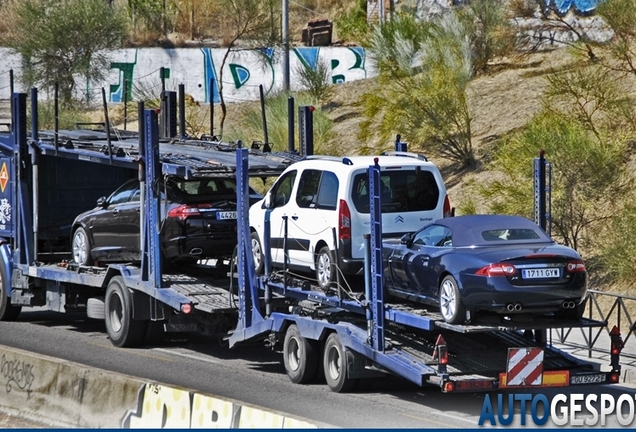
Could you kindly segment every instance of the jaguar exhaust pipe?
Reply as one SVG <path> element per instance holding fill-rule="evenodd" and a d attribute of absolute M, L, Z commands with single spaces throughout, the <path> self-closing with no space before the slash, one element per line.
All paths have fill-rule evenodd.
<path fill-rule="evenodd" d="M 562 305 L 563 308 L 566 309 L 572 309 L 576 307 L 576 303 L 573 301 L 564 301 Z"/>
<path fill-rule="evenodd" d="M 507 305 L 506 308 L 509 312 L 518 312 L 522 310 L 522 306 L 520 303 L 514 304 L 511 303 Z"/>
<path fill-rule="evenodd" d="M 516 303 L 518 304 L 515 304 L 514 308 L 515 312 L 516 310 L 517 312 L 522 310 L 522 305 L 520 303 Z"/>

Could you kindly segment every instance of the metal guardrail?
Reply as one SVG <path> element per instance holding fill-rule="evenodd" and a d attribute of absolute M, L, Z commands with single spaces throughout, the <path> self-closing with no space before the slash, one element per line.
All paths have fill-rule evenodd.
<path fill-rule="evenodd" d="M 590 294 L 584 317 L 604 322 L 605 326 L 593 328 L 584 328 L 554 329 L 550 330 L 550 340 L 568 346 L 586 348 L 588 352 L 588 357 L 592 357 L 593 352 L 609 353 L 610 330 L 615 326 L 620 330 L 625 347 L 629 340 L 636 332 L 636 323 L 632 317 L 636 312 L 636 297 L 594 290 L 587 290 Z M 623 350 L 621 357 L 636 359 L 636 350 Z M 580 331 L 581 339 L 577 331 Z M 555 340 L 551 340 L 555 336 Z"/>

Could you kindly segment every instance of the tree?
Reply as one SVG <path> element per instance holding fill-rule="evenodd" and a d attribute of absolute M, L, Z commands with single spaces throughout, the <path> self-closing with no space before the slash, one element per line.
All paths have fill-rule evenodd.
<path fill-rule="evenodd" d="M 457 16 L 469 35 L 472 52 L 472 59 L 473 69 L 477 72 L 487 70 L 489 62 L 496 58 L 510 54 L 514 49 L 518 41 L 513 27 L 508 19 L 509 11 L 505 0 L 470 0 L 464 7 L 460 7 L 457 11 Z"/>
<path fill-rule="evenodd" d="M 636 74 L 636 28 L 633 26 L 636 19 L 636 2 L 633 0 L 607 0 L 598 3 L 596 11 L 611 28 L 614 34 L 609 43 L 605 45 L 597 44 L 597 48 L 608 50 L 613 58 L 617 59 L 619 63 L 619 68 L 632 74 Z M 613 68 L 614 65 L 607 65 Z"/>
<path fill-rule="evenodd" d="M 532 161 L 543 149 L 552 168 L 551 186 L 552 204 L 551 217 L 554 236 L 575 249 L 583 248 L 591 252 L 599 246 L 597 240 L 620 210 L 622 203 L 629 202 L 634 181 L 627 172 L 625 141 L 632 133 L 631 119 L 634 115 L 633 109 L 624 103 L 624 96 L 619 90 L 617 77 L 612 72 L 597 66 L 553 74 L 548 78 L 548 87 L 543 101 L 544 107 L 522 131 L 514 134 L 500 144 L 494 154 L 493 170 L 502 173 L 496 179 L 478 188 L 490 212 L 516 214 L 531 217 L 533 212 Z"/>
<path fill-rule="evenodd" d="M 226 48 L 221 64 L 218 69 L 219 73 L 218 85 L 222 115 L 220 123 L 220 130 L 222 135 L 225 120 L 227 116 L 227 108 L 223 92 L 224 84 L 223 75 L 225 66 L 231 53 L 240 49 L 257 48 L 270 48 L 281 45 L 276 27 L 275 12 L 280 2 L 273 0 L 219 0 L 220 10 L 217 23 L 223 35 L 223 44 Z"/>
<path fill-rule="evenodd" d="M 50 92 L 58 82 L 62 104 L 70 105 L 75 95 L 76 79 L 81 77 L 89 81 L 102 79 L 104 72 L 108 70 L 108 61 L 106 49 L 118 48 L 126 34 L 127 22 L 121 9 L 109 6 L 104 0 L 12 0 L 3 6 L 2 12 L 8 31 L 2 41 L 7 46 L 22 56 L 24 74 L 21 78 L 26 86 L 39 85 Z"/>
<path fill-rule="evenodd" d="M 378 67 L 379 76 L 373 92 L 363 95 L 362 102 L 366 119 L 362 122 L 360 136 L 363 140 L 375 135 L 385 142 L 398 133 L 418 147 L 457 162 L 464 166 L 472 166 L 475 162 L 471 138 L 471 120 L 468 108 L 466 89 L 473 75 L 469 39 L 464 28 L 450 12 L 429 23 L 418 23 L 410 16 L 399 16 L 394 20 L 375 29 L 370 39 L 369 50 Z"/>

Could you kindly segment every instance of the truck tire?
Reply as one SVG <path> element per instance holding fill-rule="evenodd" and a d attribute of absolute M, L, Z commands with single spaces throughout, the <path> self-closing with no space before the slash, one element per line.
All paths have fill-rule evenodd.
<path fill-rule="evenodd" d="M 283 349 L 284 363 L 288 376 L 293 383 L 300 384 L 306 384 L 312 382 L 316 375 L 318 368 L 318 361 L 317 357 L 318 351 L 317 346 L 317 342 L 302 337 L 296 325 L 292 324 L 288 328 L 285 334 Z"/>
<path fill-rule="evenodd" d="M 0 264 L 0 321 L 14 321 L 19 317 L 21 310 L 20 306 L 11 305 L 10 298 L 8 295 L 8 287 L 10 283 L 10 280 L 6 274 L 6 270 L 4 266 Z"/>
<path fill-rule="evenodd" d="M 132 295 L 121 276 L 115 276 L 110 281 L 107 288 L 105 298 L 105 323 L 107 332 L 112 344 L 118 347 L 134 347 L 139 345 L 142 341 L 145 335 L 147 321 L 136 321 L 132 319 Z"/>
<path fill-rule="evenodd" d="M 255 268 L 256 275 L 262 275 L 264 271 L 264 257 L 261 243 L 257 233 L 252 231 L 251 236 L 251 246 Z M 237 261 L 238 263 L 238 256 Z"/>
<path fill-rule="evenodd" d="M 84 228 L 80 227 L 75 230 L 73 234 L 72 243 L 72 254 L 74 262 L 80 265 L 86 265 L 84 266 L 92 265 L 91 251 L 92 247 L 88 236 Z"/>
<path fill-rule="evenodd" d="M 323 291 L 327 292 L 331 286 L 335 279 L 335 264 L 333 260 L 333 256 L 330 250 L 327 246 L 323 246 L 316 255 L 315 265 L 316 273 L 316 278 L 318 285 Z"/>
<path fill-rule="evenodd" d="M 323 367 L 327 384 L 332 391 L 340 393 L 348 392 L 354 389 L 357 384 L 357 379 L 353 379 L 348 377 L 346 352 L 337 333 L 331 333 L 326 340 L 324 348 Z"/>
<path fill-rule="evenodd" d="M 453 276 L 450 275 L 445 277 L 440 285 L 439 292 L 439 302 L 440 312 L 443 318 L 447 323 L 454 324 L 460 324 L 464 322 L 466 318 L 466 310 L 461 300 L 457 283 Z"/>

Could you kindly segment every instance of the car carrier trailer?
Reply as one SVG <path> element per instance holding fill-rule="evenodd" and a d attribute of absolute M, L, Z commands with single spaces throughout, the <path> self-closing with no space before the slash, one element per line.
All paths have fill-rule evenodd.
<path fill-rule="evenodd" d="M 602 322 L 584 319 L 573 321 L 546 319 L 523 322 L 473 323 L 469 325 L 448 325 L 438 313 L 412 304 L 386 303 L 383 297 L 379 167 L 369 167 L 371 219 L 364 286 L 348 294 L 337 288 L 326 292 L 283 271 L 255 275 L 250 241 L 248 176 L 266 177 L 281 172 L 295 157 L 205 141 L 159 142 L 157 112 L 145 109 L 138 137 L 122 137 L 113 145 L 109 136 L 89 131 L 66 131 L 61 145 L 52 134 L 39 134 L 35 125 L 29 138 L 26 129 L 26 94 L 12 96 L 12 132 L 0 137 L 0 320 L 16 319 L 22 307 L 42 306 L 57 312 L 85 311 L 90 318 L 104 319 L 111 343 L 122 347 L 143 345 L 155 332 L 201 330 L 210 334 L 227 336 L 230 346 L 261 341 L 273 349 L 282 351 L 287 374 L 293 383 L 307 383 L 324 378 L 332 391 L 343 392 L 362 387 L 378 376 L 394 374 L 420 385 L 433 384 L 445 392 L 489 390 L 512 387 L 537 387 L 619 382 L 620 368 L 617 351 L 610 373 L 598 371 L 590 364 L 569 355 L 546 343 L 546 328 L 605 326 Z M 228 175 L 237 179 L 237 283 L 204 266 L 168 273 L 162 272 L 159 241 L 159 195 L 155 186 L 160 175 L 190 177 Z M 58 244 L 59 232 L 71 237 L 58 211 L 81 212 L 71 205 L 90 189 L 93 200 L 132 175 L 138 175 L 142 185 L 141 230 L 141 262 L 103 266 L 81 266 L 68 260 L 70 253 Z M 612 339 L 619 347 L 619 335 Z"/>

